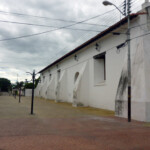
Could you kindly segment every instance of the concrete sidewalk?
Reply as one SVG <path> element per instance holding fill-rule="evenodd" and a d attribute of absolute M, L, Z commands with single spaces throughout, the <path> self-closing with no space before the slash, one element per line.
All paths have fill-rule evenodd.
<path fill-rule="evenodd" d="M 71 107 L 71 104 L 63 103 L 54 103 L 56 102 L 40 99 L 35 99 L 34 111 L 35 113 L 34 115 L 30 115 L 30 98 L 22 98 L 21 103 L 18 103 L 18 97 L 16 100 L 12 97 L 0 97 L 0 150 L 68 150 L 132 150 L 150 150 L 150 128 L 149 124 L 144 123 L 140 122 L 135 122 L 129 123 L 124 119 L 113 117 L 113 112 L 109 111 L 102 110 L 89 108 L 75 108 Z"/>

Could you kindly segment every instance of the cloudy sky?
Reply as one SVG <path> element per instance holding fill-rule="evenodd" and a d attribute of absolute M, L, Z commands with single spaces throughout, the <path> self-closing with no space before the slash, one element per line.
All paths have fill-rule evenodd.
<path fill-rule="evenodd" d="M 37 72 L 39 71 L 60 57 L 71 50 L 108 27 L 117 21 L 122 17 L 119 12 L 115 10 L 113 6 L 108 6 L 106 7 L 102 5 L 102 0 L 1 0 L 0 3 L 0 77 L 8 78 L 13 82 L 17 82 L 17 75 L 19 81 L 23 81 L 26 79 L 31 80 L 31 76 L 26 75 L 26 72 L 32 72 L 34 68 Z M 141 4 L 145 0 L 132 0 L 133 12 L 135 12 L 141 8 Z M 124 0 L 109 0 L 114 3 L 122 10 L 122 4 Z"/>

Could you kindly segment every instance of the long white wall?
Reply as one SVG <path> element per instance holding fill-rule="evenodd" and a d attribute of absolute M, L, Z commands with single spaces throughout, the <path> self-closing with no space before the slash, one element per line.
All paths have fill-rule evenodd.
<path fill-rule="evenodd" d="M 100 52 L 95 49 L 95 43 L 89 46 L 85 49 L 75 54 L 79 57 L 77 62 L 74 58 L 74 55 L 69 57 L 58 64 L 58 68 L 54 66 L 50 68 L 41 74 L 41 82 L 38 86 L 36 90 L 37 95 L 49 99 L 53 99 L 61 101 L 65 101 L 73 103 L 81 103 L 86 106 L 90 106 L 94 107 L 107 109 L 114 110 L 115 104 L 115 98 L 118 84 L 120 76 L 124 62 L 125 52 L 126 54 L 126 49 L 120 49 L 120 53 L 116 52 L 116 46 L 117 46 L 125 41 L 126 37 L 125 35 L 118 36 L 114 36 L 110 35 L 107 39 L 97 41 L 100 45 Z M 97 55 L 104 52 L 106 51 L 106 80 L 100 83 L 95 83 L 94 78 L 94 60 L 93 56 Z M 61 79 L 57 79 L 57 70 L 61 69 L 60 78 Z M 75 83 L 75 76 L 78 71 L 79 74 L 78 79 Z M 43 81 L 43 76 L 45 76 L 45 81 Z M 51 74 L 51 80 L 49 76 L 49 75 Z M 96 66 L 96 70 L 99 68 Z M 77 95 L 77 97 L 74 96 Z M 39 93 L 40 90 L 40 95 Z M 47 95 L 46 93 L 47 90 Z"/>
<path fill-rule="evenodd" d="M 127 115 L 127 89 L 126 84 L 122 92 L 120 87 L 118 90 L 118 86 L 120 86 L 120 81 L 123 75 L 127 76 L 127 45 L 117 50 L 116 46 L 117 46 L 126 41 L 126 34 L 122 34 L 118 36 L 112 35 L 110 32 L 110 34 L 99 40 L 76 53 L 48 69 L 41 74 L 41 83 L 37 85 L 36 92 L 36 96 L 45 97 L 43 98 L 52 99 L 58 101 L 64 101 L 73 103 L 73 105 L 80 105 L 89 106 L 111 110 L 117 110 L 121 106 L 121 113 L 117 112 L 117 116 L 126 117 Z M 147 121 L 150 115 L 150 113 L 146 107 L 145 102 L 149 102 L 150 95 L 148 90 L 150 86 L 150 81 L 149 77 L 150 71 L 150 61 L 149 46 L 150 36 L 148 37 L 143 37 L 131 41 L 132 79 L 132 117 L 137 120 Z M 93 57 L 106 51 L 105 58 L 105 68 L 106 74 L 105 76 L 106 80 L 97 79 L 98 72 L 100 76 L 104 73 L 104 70 L 100 72 L 97 70 L 100 70 L 101 65 L 95 65 L 95 60 Z M 147 32 L 139 27 L 131 29 L 131 38 L 133 38 Z M 141 23 L 147 20 L 146 14 L 138 17 L 131 22 L 131 27 Z M 126 33 L 126 26 L 122 27 L 116 32 L 122 32 Z M 95 46 L 96 42 L 100 45 L 100 51 L 95 50 Z M 77 60 L 73 59 L 76 54 L 77 56 Z M 118 105 L 119 101 L 123 104 Z M 58 70 L 61 70 L 59 75 Z M 138 114 L 138 109 L 141 111 Z M 123 78 L 124 80 L 128 78 Z M 122 93 L 122 95 L 119 94 Z"/>
<path fill-rule="evenodd" d="M 133 22 L 131 26 L 131 76 L 132 74 L 131 81 L 131 110 L 131 115 L 132 119 L 150 122 L 150 96 L 149 92 L 150 86 L 150 75 L 149 77 L 150 71 L 150 53 L 149 49 L 150 45 L 150 39 L 149 30 L 150 32 L 149 24 L 148 19 L 149 21 L 150 14 L 140 15 L 137 20 L 137 21 Z M 127 117 L 128 106 L 127 97 L 127 79 L 125 83 L 125 80 L 127 76 L 127 59 L 126 57 L 123 69 L 118 88 L 116 99 L 116 114 L 119 116 L 123 117 Z"/>

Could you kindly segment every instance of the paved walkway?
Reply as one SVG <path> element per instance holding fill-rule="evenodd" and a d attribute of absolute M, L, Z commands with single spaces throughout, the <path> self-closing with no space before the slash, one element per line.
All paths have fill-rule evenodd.
<path fill-rule="evenodd" d="M 121 119 L 113 117 L 112 118 L 113 112 L 109 111 L 102 110 L 89 108 L 73 108 L 70 104 L 62 103 L 55 103 L 52 101 L 48 101 L 40 99 L 35 99 L 34 115 L 30 115 L 30 98 L 22 98 L 21 103 L 18 103 L 18 97 L 16 100 L 12 97 L 2 97 L 1 95 L 0 100 L 0 150 L 150 150 L 150 125 L 145 123 L 137 122 L 127 123 L 125 119 Z"/>

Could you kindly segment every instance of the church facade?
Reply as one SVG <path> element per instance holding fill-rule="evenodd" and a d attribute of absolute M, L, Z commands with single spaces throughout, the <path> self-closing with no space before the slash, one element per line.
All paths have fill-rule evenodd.
<path fill-rule="evenodd" d="M 46 99 L 54 100 L 57 102 L 68 102 L 73 104 L 73 106 L 88 106 L 110 110 L 115 111 L 116 116 L 123 117 L 127 118 L 127 113 L 128 109 L 127 100 L 128 70 L 127 65 L 128 60 L 127 58 L 128 48 L 126 31 L 127 33 L 127 18 L 124 18 L 115 24 L 84 43 L 71 51 L 51 64 L 40 71 L 41 77 L 41 81 L 35 90 L 36 97 L 42 97 Z M 150 51 L 150 6 L 148 2 L 145 4 L 143 4 L 143 9 L 139 12 L 130 16 L 131 22 L 131 72 L 132 76 L 131 80 L 132 94 L 131 92 L 132 98 L 131 108 L 132 110 L 132 118 L 136 120 L 145 121 L 150 122 Z M 114 35 L 115 32 L 120 33 L 124 34 Z"/>

